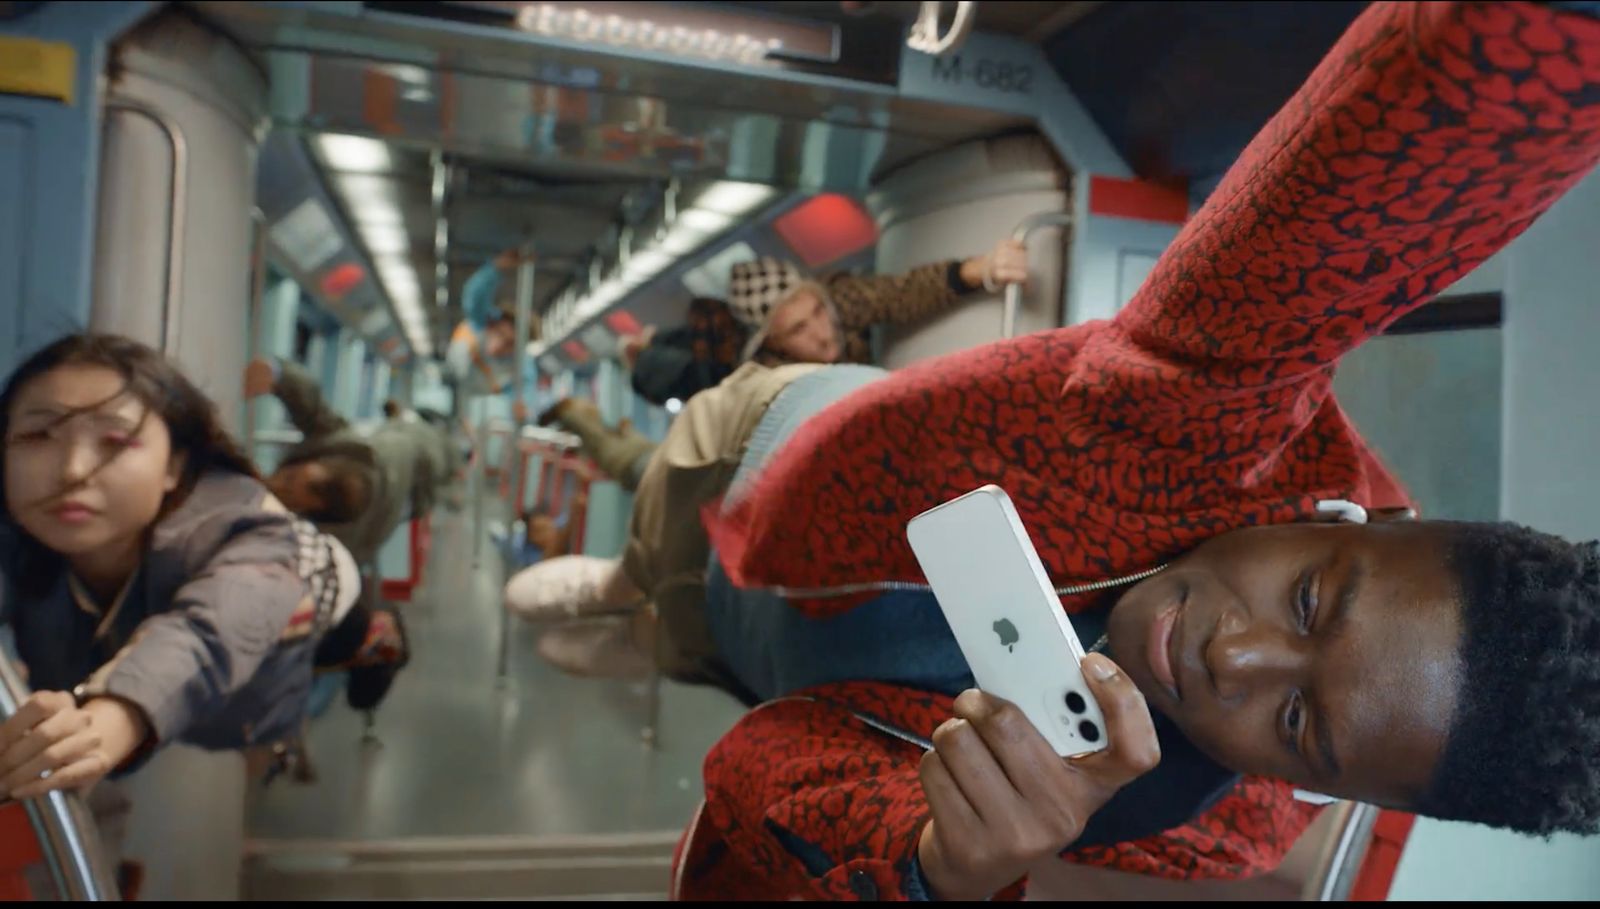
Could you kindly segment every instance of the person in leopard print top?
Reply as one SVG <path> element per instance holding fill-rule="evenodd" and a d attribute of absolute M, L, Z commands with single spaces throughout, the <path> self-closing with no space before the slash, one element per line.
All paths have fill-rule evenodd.
<path fill-rule="evenodd" d="M 1339 498 L 1372 508 L 1408 505 L 1404 492 L 1352 427 L 1330 392 L 1339 359 L 1503 248 L 1600 161 L 1600 27 L 1589 3 L 1373 3 L 1284 107 L 1260 132 L 1118 317 L 965 350 L 864 384 L 801 421 L 739 493 L 703 510 L 715 553 L 711 628 L 731 674 L 764 700 L 714 746 L 704 765 L 705 800 L 675 859 L 675 896 L 688 899 L 1019 897 L 1038 863 L 1064 861 L 1180 880 L 1251 877 L 1274 868 L 1321 809 L 1294 798 L 1296 786 L 1424 814 L 1535 833 L 1595 832 L 1600 823 L 1600 656 L 1600 557 L 1595 549 L 1511 525 L 1420 522 L 1327 525 L 1316 520 L 1318 501 Z M 1165 564 L 1165 570 L 1124 589 L 1062 598 L 1074 624 L 1105 631 L 1108 657 L 1085 661 L 1109 720 L 1111 749 L 1083 762 L 1061 762 L 1013 706 L 967 688 L 958 649 L 932 683 L 911 683 L 917 663 L 889 661 L 914 633 L 918 660 L 954 645 L 919 618 L 938 612 L 926 594 L 879 591 L 923 581 L 904 534 L 910 517 L 988 482 L 1009 491 L 1052 580 L 1063 585 L 1127 577 Z"/>

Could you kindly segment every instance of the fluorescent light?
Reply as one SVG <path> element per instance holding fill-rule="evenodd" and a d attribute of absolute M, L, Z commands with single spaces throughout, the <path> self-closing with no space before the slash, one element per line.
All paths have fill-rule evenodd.
<path fill-rule="evenodd" d="M 403 253 L 374 253 L 374 262 L 380 271 L 404 272 L 414 279 L 416 275 L 409 255 Z"/>
<path fill-rule="evenodd" d="M 410 253 L 411 245 L 409 234 L 401 224 L 370 223 L 360 225 L 358 230 L 370 253 L 379 256 Z"/>
<path fill-rule="evenodd" d="M 419 66 L 408 64 L 390 64 L 380 68 L 385 72 L 401 82 L 417 86 L 426 86 L 431 84 L 431 75 L 427 69 Z"/>
<path fill-rule="evenodd" d="M 772 198 L 775 193 L 769 187 L 759 184 L 728 181 L 720 181 L 711 185 L 694 200 L 693 207 L 697 209 L 705 209 L 736 216 L 749 213 Z"/>
<path fill-rule="evenodd" d="M 710 238 L 710 233 L 696 230 L 685 225 L 676 225 L 670 229 L 662 240 L 656 244 L 656 248 L 669 255 L 677 257 L 689 255 Z"/>
<path fill-rule="evenodd" d="M 378 140 L 359 136 L 336 134 L 322 134 L 315 139 L 322 155 L 332 170 L 360 173 L 387 172 L 393 169 L 394 161 L 388 145 Z"/>
<path fill-rule="evenodd" d="M 395 296 L 405 296 L 408 302 L 420 302 L 420 283 L 414 273 L 395 269 L 380 269 L 380 274 L 388 290 Z"/>
<path fill-rule="evenodd" d="M 654 3 L 608 3 L 548 2 L 526 4 L 518 10 L 514 21 L 519 28 L 541 36 L 584 43 L 760 65 L 770 53 L 782 50 L 787 54 L 821 62 L 833 62 L 837 59 L 838 27 L 827 23 L 804 23 L 728 10 L 711 11 L 673 8 Z"/>
<path fill-rule="evenodd" d="M 358 228 L 373 227 L 404 227 L 404 220 L 398 208 L 380 200 L 366 203 L 364 207 L 358 208 L 353 204 L 347 202 L 353 221 Z"/>
<path fill-rule="evenodd" d="M 691 208 L 679 213 L 678 218 L 674 223 L 674 228 L 680 226 L 707 234 L 719 232 L 726 229 L 734 224 L 735 218 L 727 214 L 707 210 L 699 208 Z"/>
<path fill-rule="evenodd" d="M 401 253 L 379 253 L 374 251 L 373 255 L 376 268 L 412 348 L 420 356 L 431 356 L 432 348 L 428 330 L 428 321 L 422 309 L 420 282 L 409 257 Z"/>
<path fill-rule="evenodd" d="M 671 265 L 674 260 L 673 256 L 659 249 L 652 248 L 632 255 L 623 271 L 625 278 L 641 282 L 649 280 Z"/>
<path fill-rule="evenodd" d="M 611 276 L 594 287 L 574 306 L 564 294 L 550 313 L 545 325 L 551 338 L 562 337 L 578 322 L 599 314 L 638 287 L 656 278 L 680 258 L 693 254 L 714 238 L 724 233 L 776 196 L 775 190 L 762 184 L 731 181 L 718 181 L 708 186 L 696 196 L 693 204 L 680 211 L 656 241 L 627 257 L 626 263 Z M 750 251 L 746 245 L 736 244 L 734 249 L 722 251 L 712 269 L 725 271 L 728 255 L 740 256 Z"/>
<path fill-rule="evenodd" d="M 681 257 L 691 254 L 712 238 L 733 226 L 734 219 L 726 215 L 698 209 L 690 209 L 682 212 L 667 230 L 667 235 L 654 246 L 661 252 L 674 257 Z"/>
<path fill-rule="evenodd" d="M 398 215 L 394 181 L 387 177 L 371 174 L 337 174 L 336 181 L 343 196 L 359 220 L 359 212 L 363 209 L 388 210 Z"/>
<path fill-rule="evenodd" d="M 619 298 L 630 289 L 614 278 L 603 282 L 588 295 L 578 309 L 585 316 L 594 314 Z"/>

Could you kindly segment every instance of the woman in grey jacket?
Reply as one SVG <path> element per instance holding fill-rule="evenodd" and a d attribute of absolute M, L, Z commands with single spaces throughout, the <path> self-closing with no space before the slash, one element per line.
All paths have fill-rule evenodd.
<path fill-rule="evenodd" d="M 360 592 L 354 562 L 340 544 L 289 514 L 263 487 L 248 461 L 221 427 L 212 403 L 159 354 L 131 340 L 109 336 L 68 336 L 33 356 L 13 374 L 0 395 L 0 617 L 10 624 L 35 693 L 0 729 L 0 797 L 28 798 L 53 789 L 85 788 L 109 773 L 126 772 L 175 738 L 210 749 L 241 749 L 280 742 L 297 732 L 306 707 L 316 638 Z"/>

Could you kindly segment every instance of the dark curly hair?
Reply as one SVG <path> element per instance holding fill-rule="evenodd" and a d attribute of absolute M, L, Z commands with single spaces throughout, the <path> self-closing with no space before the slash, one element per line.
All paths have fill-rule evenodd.
<path fill-rule="evenodd" d="M 1537 835 L 1600 832 L 1600 550 L 1594 542 L 1576 544 L 1517 524 L 1446 524 L 1450 562 L 1462 588 L 1462 683 L 1444 751 L 1428 787 L 1414 807 L 1430 817 L 1482 823 Z"/>

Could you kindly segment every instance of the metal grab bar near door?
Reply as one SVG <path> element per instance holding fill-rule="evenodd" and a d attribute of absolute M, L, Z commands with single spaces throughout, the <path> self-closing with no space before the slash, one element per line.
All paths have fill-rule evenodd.
<path fill-rule="evenodd" d="M 512 382 L 514 391 L 515 412 L 525 413 L 525 408 L 529 405 L 527 384 L 525 380 L 528 366 L 528 349 L 536 274 L 534 262 L 525 260 L 520 263 L 517 272 L 514 325 L 515 351 Z"/>
<path fill-rule="evenodd" d="M 161 352 L 170 355 L 175 353 L 180 335 L 183 250 L 188 173 L 188 148 L 182 131 L 167 117 L 155 109 L 138 102 L 123 98 L 113 98 L 106 102 L 107 110 L 123 111 L 144 117 L 161 131 L 167 140 L 172 154 L 168 216 L 169 232 L 161 330 Z"/>
<path fill-rule="evenodd" d="M 1067 212 L 1050 211 L 1037 213 L 1024 219 L 1012 233 L 1012 240 L 1025 245 L 1031 234 L 1038 229 L 1049 227 L 1070 227 L 1073 217 Z M 1015 336 L 1017 316 L 1021 305 L 1022 286 L 1018 284 L 1009 284 L 1005 290 L 1002 323 L 1002 338 L 1011 338 Z"/>
<path fill-rule="evenodd" d="M 75 901 L 120 901 L 120 895 L 100 844 L 98 830 L 79 794 L 57 791 L 22 802 L 38 837 L 60 898 Z M 0 649 L 0 721 L 13 716 L 27 696 L 28 690 L 6 652 Z"/>
<path fill-rule="evenodd" d="M 267 233 L 265 215 L 259 207 L 251 207 L 252 234 L 251 282 L 247 316 L 249 328 L 248 357 L 251 363 L 261 356 L 262 337 L 262 309 L 265 280 L 267 270 L 266 255 Z M 257 420 L 257 400 L 255 396 L 245 398 L 245 410 L 247 450 L 253 455 L 258 431 Z"/>
<path fill-rule="evenodd" d="M 1341 802 L 1325 810 L 1335 812 L 1334 828 L 1305 887 L 1304 898 L 1309 901 L 1347 901 L 1350 897 L 1372 836 L 1373 829 L 1379 814 L 1379 809 L 1363 803 Z"/>

